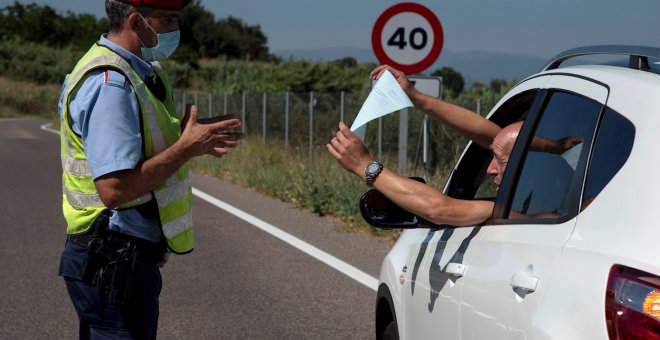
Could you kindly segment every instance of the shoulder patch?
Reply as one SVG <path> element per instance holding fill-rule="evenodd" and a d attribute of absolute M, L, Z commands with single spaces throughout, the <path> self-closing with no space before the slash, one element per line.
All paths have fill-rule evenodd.
<path fill-rule="evenodd" d="M 114 86 L 123 87 L 125 86 L 127 82 L 127 78 L 121 73 L 113 70 L 107 70 L 103 72 L 103 80 L 105 84 L 114 85 Z"/>

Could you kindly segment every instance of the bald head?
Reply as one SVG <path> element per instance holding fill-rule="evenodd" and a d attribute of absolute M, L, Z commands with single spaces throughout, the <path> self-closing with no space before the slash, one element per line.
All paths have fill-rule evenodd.
<path fill-rule="evenodd" d="M 507 126 L 500 131 L 494 138 L 490 148 L 493 153 L 493 158 L 487 169 L 487 173 L 493 177 L 493 181 L 499 187 L 501 183 L 502 177 L 509 160 L 510 155 L 523 123 L 522 120 L 521 122 L 517 122 Z"/>

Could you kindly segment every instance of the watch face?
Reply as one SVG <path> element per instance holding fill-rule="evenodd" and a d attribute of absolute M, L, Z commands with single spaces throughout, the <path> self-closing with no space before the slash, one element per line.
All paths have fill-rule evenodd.
<path fill-rule="evenodd" d="M 372 175 L 378 172 L 379 166 L 377 163 L 370 163 L 367 168 L 367 173 Z"/>

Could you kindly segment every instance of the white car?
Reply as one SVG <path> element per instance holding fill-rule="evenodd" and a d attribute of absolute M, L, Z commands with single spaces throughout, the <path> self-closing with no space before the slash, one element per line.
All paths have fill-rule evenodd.
<path fill-rule="evenodd" d="M 500 100 L 487 118 L 502 126 L 524 120 L 499 190 L 495 191 L 486 169 L 493 155 L 473 142 L 468 144 L 444 189 L 446 195 L 463 199 L 492 199 L 495 203 L 492 219 L 481 225 L 457 228 L 431 225 L 403 211 L 372 190 L 364 195 L 360 204 L 365 219 L 377 227 L 406 229 L 382 264 L 376 307 L 376 336 L 382 339 L 660 339 L 660 181 L 653 180 L 660 172 L 660 76 L 657 72 L 660 49 L 634 46 L 593 46 L 571 50 L 554 57 L 541 72 L 522 81 Z M 560 155 L 527 150 L 533 135 L 555 140 L 569 136 L 580 137 L 582 142 Z M 559 68 L 561 63 L 577 55 L 606 54 L 625 55 L 627 65 L 594 64 Z M 525 218 L 508 217 L 511 211 L 519 213 Z"/>

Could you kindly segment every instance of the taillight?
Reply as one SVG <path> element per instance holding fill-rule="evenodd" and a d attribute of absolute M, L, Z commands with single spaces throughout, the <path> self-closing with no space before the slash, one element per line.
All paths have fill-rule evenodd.
<path fill-rule="evenodd" d="M 660 277 L 655 275 L 620 265 L 616 265 L 611 268 L 608 282 L 605 308 L 608 331 L 610 339 L 633 339 L 660 340 Z"/>

